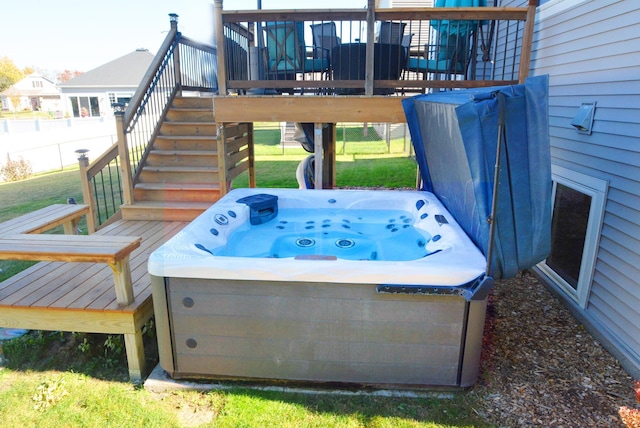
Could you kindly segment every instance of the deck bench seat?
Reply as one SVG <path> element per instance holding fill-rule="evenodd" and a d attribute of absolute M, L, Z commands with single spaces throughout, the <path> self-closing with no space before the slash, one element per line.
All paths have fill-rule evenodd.
<path fill-rule="evenodd" d="M 146 268 L 148 255 L 185 226 L 186 222 L 140 221 L 124 221 L 120 220 L 101 229 L 94 234 L 77 236 L 63 235 L 0 234 L 0 259 L 44 260 L 7 279 L 0 283 L 0 327 L 39 330 L 65 331 L 124 335 L 130 381 L 137 382 L 141 380 L 145 369 L 145 358 L 142 334 L 142 328 L 153 315 L 153 306 L 150 281 Z M 118 286 L 114 287 L 114 280 L 118 275 L 111 266 L 120 263 L 126 259 L 129 266 L 121 266 L 121 271 L 130 272 L 132 286 L 124 288 L 132 291 L 131 304 L 122 304 L 129 298 L 118 296 Z"/>
<path fill-rule="evenodd" d="M 43 208 L 0 223 L 0 236 L 19 234 L 38 234 L 56 227 L 62 225 L 64 229 L 64 233 L 68 235 L 77 234 L 77 225 L 81 217 L 90 214 L 90 209 L 88 205 L 78 204 L 53 204 Z M 93 233 L 92 226 L 93 222 L 87 221 L 89 233 Z"/>

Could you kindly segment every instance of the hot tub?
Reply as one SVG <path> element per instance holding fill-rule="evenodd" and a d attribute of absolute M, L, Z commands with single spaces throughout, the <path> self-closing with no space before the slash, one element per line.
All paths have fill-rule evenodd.
<path fill-rule="evenodd" d="M 490 286 L 484 275 L 487 261 L 432 193 L 413 191 L 309 190 L 288 189 L 237 189 L 230 192 L 150 256 L 148 269 L 152 279 L 161 366 L 173 378 L 219 378 L 351 383 L 375 385 L 470 386 L 477 378 L 487 293 L 477 292 Z"/>

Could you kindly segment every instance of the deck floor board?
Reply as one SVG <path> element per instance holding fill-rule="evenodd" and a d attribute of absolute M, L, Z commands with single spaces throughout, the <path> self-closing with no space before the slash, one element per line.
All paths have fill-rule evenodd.
<path fill-rule="evenodd" d="M 104 273 L 104 265 L 88 263 L 74 263 L 73 266 L 65 266 L 71 263 L 54 262 L 60 266 L 58 266 L 55 271 L 58 275 L 54 278 L 52 273 L 40 279 L 42 286 L 36 291 L 28 293 L 20 300 L 15 302 L 13 306 L 38 307 L 45 307 L 56 306 L 64 308 L 67 305 L 61 305 L 57 302 L 65 296 L 86 290 L 88 287 L 83 284 L 88 277 L 95 281 L 100 281 L 108 279 L 107 273 Z M 49 283 L 61 284 L 56 287 L 50 287 Z M 29 287 L 25 287 L 25 293 L 29 292 Z"/>

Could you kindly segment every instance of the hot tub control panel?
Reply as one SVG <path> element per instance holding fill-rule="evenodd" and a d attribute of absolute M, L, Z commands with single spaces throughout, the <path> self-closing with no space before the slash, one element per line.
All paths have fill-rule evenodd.
<path fill-rule="evenodd" d="M 277 202 L 278 198 L 276 195 L 264 194 L 258 194 L 252 195 L 238 199 L 236 202 L 248 205 L 250 210 L 250 221 L 251 225 L 257 225 L 265 223 L 277 217 L 278 211 L 278 204 Z"/>

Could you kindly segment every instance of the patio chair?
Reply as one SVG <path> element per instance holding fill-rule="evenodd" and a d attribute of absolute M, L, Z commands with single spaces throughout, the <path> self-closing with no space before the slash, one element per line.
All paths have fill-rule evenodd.
<path fill-rule="evenodd" d="M 400 49 L 398 58 L 380 59 L 383 61 L 388 60 L 390 64 L 400 60 L 400 73 L 398 77 L 404 79 L 407 62 L 409 57 L 411 41 L 413 37 L 413 33 L 409 34 L 404 34 L 406 26 L 406 23 L 402 22 L 381 21 L 377 40 L 378 44 L 396 45 L 400 45 L 401 49 Z"/>
<path fill-rule="evenodd" d="M 325 73 L 329 70 L 328 62 L 328 58 L 307 58 L 306 49 L 304 38 L 304 22 L 283 21 L 281 22 L 267 22 L 263 27 L 266 37 L 266 44 L 268 57 L 267 70 L 267 78 L 271 80 L 295 80 L 297 74 L 316 73 Z"/>
<path fill-rule="evenodd" d="M 424 78 L 429 73 L 446 76 L 448 80 L 454 75 L 459 75 L 466 79 L 470 62 L 473 57 L 477 27 L 483 23 L 473 20 L 431 20 L 431 26 L 436 35 L 437 45 L 425 45 L 424 58 L 409 57 L 407 64 L 407 70 L 422 74 Z M 437 0 L 434 7 L 481 7 L 486 6 L 486 0 Z"/>
<path fill-rule="evenodd" d="M 394 44 L 402 44 L 406 23 L 400 22 L 382 21 L 380 24 L 380 28 L 378 38 L 378 43 Z"/>
<path fill-rule="evenodd" d="M 460 34 L 449 34 L 442 32 L 438 35 L 438 44 L 434 47 L 430 45 L 425 45 L 425 57 L 409 57 L 406 69 L 411 72 L 420 73 L 424 75 L 428 73 L 439 75 L 445 75 L 448 80 L 454 75 L 460 75 L 466 78 L 467 72 L 471 57 L 471 39 L 470 35 Z"/>
<path fill-rule="evenodd" d="M 331 50 L 335 47 L 341 45 L 341 40 L 337 35 L 336 24 L 333 22 L 322 22 L 324 23 L 314 24 L 310 26 L 312 32 L 313 42 L 313 57 L 323 59 L 330 60 Z"/>

